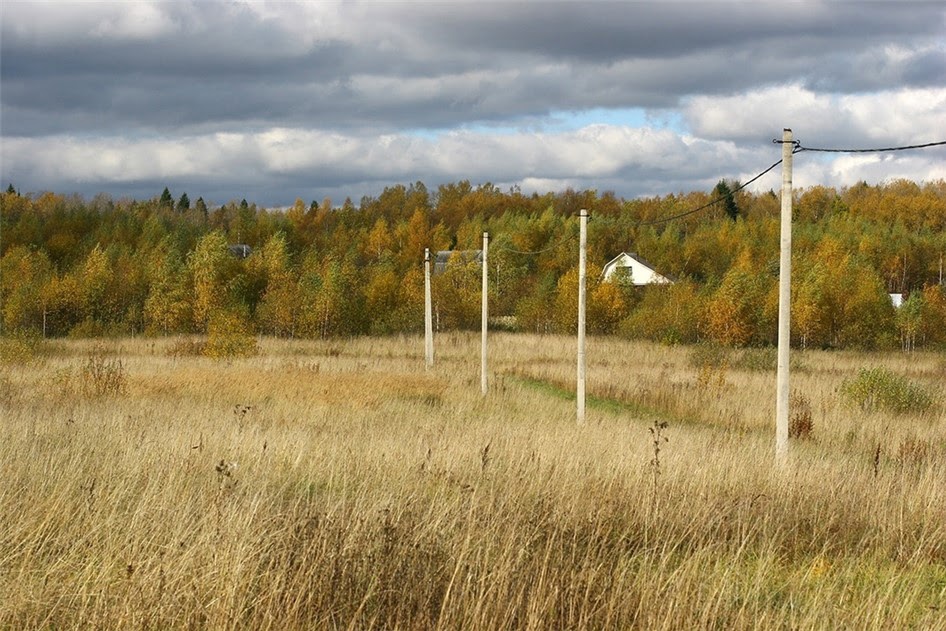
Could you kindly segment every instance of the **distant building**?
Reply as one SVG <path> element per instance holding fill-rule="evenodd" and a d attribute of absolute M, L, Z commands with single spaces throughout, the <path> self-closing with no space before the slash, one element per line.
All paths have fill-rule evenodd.
<path fill-rule="evenodd" d="M 903 293 L 890 293 L 889 296 L 892 304 L 894 308 L 901 308 L 903 301 Z"/>
<path fill-rule="evenodd" d="M 249 245 L 243 244 L 234 244 L 228 246 L 230 253 L 235 257 L 239 259 L 245 259 L 252 254 L 253 250 Z"/>
<path fill-rule="evenodd" d="M 605 265 L 602 272 L 604 281 L 609 281 L 616 272 L 621 269 L 629 270 L 632 285 L 641 286 L 653 284 L 673 284 L 672 279 L 657 272 L 652 265 L 641 258 L 635 253 L 623 252 Z"/>
<path fill-rule="evenodd" d="M 464 266 L 471 263 L 482 265 L 483 255 L 481 250 L 457 250 L 455 251 L 437 251 L 434 256 L 432 274 L 436 275 L 444 273 L 449 265 L 457 265 Z"/>

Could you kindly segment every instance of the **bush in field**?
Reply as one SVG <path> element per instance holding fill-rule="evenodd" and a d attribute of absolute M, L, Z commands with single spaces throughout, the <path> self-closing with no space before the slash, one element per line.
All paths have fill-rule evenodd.
<path fill-rule="evenodd" d="M 642 297 L 637 308 L 619 324 L 619 333 L 626 337 L 647 339 L 667 344 L 685 344 L 698 342 L 702 336 L 700 330 L 706 308 L 706 300 L 696 283 L 687 279 L 683 279 L 671 285 L 654 285 L 643 288 Z"/>
<path fill-rule="evenodd" d="M 729 347 L 713 342 L 703 342 L 695 345 L 690 353 L 689 360 L 690 365 L 694 368 L 700 369 L 709 367 L 716 368 L 728 368 L 731 361 L 732 352 Z"/>
<path fill-rule="evenodd" d="M 0 337 L 0 363 L 21 365 L 32 362 L 41 354 L 43 341 L 39 334 L 29 330 L 19 329 L 13 332 Z"/>
<path fill-rule="evenodd" d="M 727 383 L 726 378 L 730 367 L 732 351 L 728 347 L 712 342 L 702 342 L 694 347 L 690 355 L 689 364 L 697 370 L 697 385 L 704 389 L 724 389 Z"/>
<path fill-rule="evenodd" d="M 930 409 L 934 402 L 932 395 L 923 387 L 884 368 L 860 369 L 856 377 L 844 380 L 841 385 L 840 392 L 848 404 L 866 411 L 883 410 L 900 413 L 921 412 Z"/>
<path fill-rule="evenodd" d="M 250 356 L 257 354 L 257 340 L 247 322 L 247 318 L 238 312 L 230 311 L 219 311 L 211 316 L 208 328 L 208 337 L 203 352 L 206 356 L 217 359 L 225 359 Z"/>
<path fill-rule="evenodd" d="M 777 348 L 773 347 L 761 347 L 757 348 L 747 348 L 742 351 L 735 363 L 735 367 L 752 372 L 776 372 L 778 363 L 778 355 Z"/>
<path fill-rule="evenodd" d="M 79 383 L 83 394 L 90 397 L 114 396 L 124 394 L 127 390 L 127 378 L 125 369 L 120 358 L 111 358 L 102 346 L 97 346 L 92 349 L 79 373 Z"/>
<path fill-rule="evenodd" d="M 767 347 L 749 348 L 743 349 L 732 363 L 734 368 L 751 372 L 776 372 L 778 365 L 778 349 L 772 345 Z M 789 364 L 791 372 L 805 372 L 807 368 L 799 352 L 792 351 L 789 357 Z"/>
<path fill-rule="evenodd" d="M 177 358 L 201 356 L 205 354 L 206 342 L 202 340 L 193 338 L 184 338 L 177 341 L 170 346 L 167 351 L 167 356 Z"/>
<path fill-rule="evenodd" d="M 789 405 L 790 409 L 789 428 L 789 437 L 804 440 L 811 439 L 814 428 L 812 408 L 810 399 L 802 393 L 798 391 L 793 391 L 790 396 Z"/>

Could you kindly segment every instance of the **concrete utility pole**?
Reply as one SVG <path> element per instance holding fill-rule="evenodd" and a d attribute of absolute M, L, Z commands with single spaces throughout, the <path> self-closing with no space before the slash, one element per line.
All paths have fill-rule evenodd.
<path fill-rule="evenodd" d="M 787 128 L 783 130 L 782 149 L 782 170 L 779 292 L 776 419 L 776 460 L 779 465 L 787 464 L 789 441 L 789 407 L 790 389 L 789 376 L 791 272 L 792 200 L 792 164 L 794 144 L 792 130 Z"/>
<path fill-rule="evenodd" d="M 487 367 L 487 340 L 488 318 L 488 261 L 487 257 L 489 236 L 488 232 L 483 232 L 482 257 L 482 325 L 481 360 L 481 390 L 483 395 L 486 395 L 488 390 Z"/>
<path fill-rule="evenodd" d="M 433 365 L 434 361 L 433 333 L 432 318 L 431 279 L 430 278 L 431 273 L 430 264 L 430 253 L 429 249 L 425 249 L 425 367 L 428 371 Z"/>
<path fill-rule="evenodd" d="M 587 220 L 588 214 L 586 209 L 581 209 L 579 214 L 580 224 L 579 265 L 578 308 L 578 341 L 577 364 L 577 421 L 580 426 L 585 423 L 585 361 L 586 277 Z"/>

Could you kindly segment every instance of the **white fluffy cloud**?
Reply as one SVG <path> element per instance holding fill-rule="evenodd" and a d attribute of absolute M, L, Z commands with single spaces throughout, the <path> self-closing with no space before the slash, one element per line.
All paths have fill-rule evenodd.
<path fill-rule="evenodd" d="M 721 177 L 747 180 L 780 157 L 780 148 L 770 143 L 744 149 L 726 140 L 704 140 L 665 129 L 633 128 L 610 125 L 593 125 L 572 131 L 553 133 L 501 133 L 458 131 L 425 138 L 404 134 L 362 136 L 315 130 L 275 128 L 253 133 L 214 133 L 183 138 L 148 139 L 55 137 L 7 139 L 4 151 L 17 156 L 16 168 L 41 180 L 106 186 L 110 182 L 125 184 L 155 180 L 161 182 L 215 182 L 213 189 L 230 187 L 234 193 L 216 202 L 268 189 L 272 182 L 301 182 L 292 194 L 315 198 L 318 190 L 341 191 L 345 184 L 359 183 L 376 191 L 389 184 L 416 181 L 421 173 L 429 186 L 464 179 L 516 185 L 529 192 L 589 187 L 650 195 L 711 187 Z M 927 179 L 944 176 L 942 167 L 918 158 L 840 157 L 827 163 L 811 154 L 796 159 L 799 186 L 837 180 L 841 184 L 880 177 L 909 177 Z M 757 191 L 778 187 L 777 173 L 757 183 Z M 627 182 L 634 183 L 634 191 L 620 191 Z"/>
<path fill-rule="evenodd" d="M 689 100 L 685 110 L 686 119 L 694 133 L 709 138 L 743 140 L 758 139 L 775 135 L 782 127 L 791 127 L 797 136 L 813 146 L 828 144 L 835 146 L 841 141 L 860 148 L 882 145 L 901 144 L 944 139 L 939 137 L 946 133 L 946 88 L 888 90 L 874 93 L 841 95 L 819 93 L 795 84 L 765 88 L 727 97 L 697 96 Z"/>
<path fill-rule="evenodd" d="M 84 41 L 100 39 L 141 40 L 152 39 L 172 33 L 180 27 L 159 2 L 136 1 L 121 2 L 81 2 L 41 3 L 19 2 L 9 3 L 4 9 L 4 37 L 10 37 L 35 47 L 72 45 Z"/>

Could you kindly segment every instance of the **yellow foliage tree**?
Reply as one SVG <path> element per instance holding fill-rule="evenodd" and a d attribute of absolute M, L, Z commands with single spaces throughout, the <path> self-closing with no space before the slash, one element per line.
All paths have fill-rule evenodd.
<path fill-rule="evenodd" d="M 290 267 L 287 241 L 283 233 L 278 233 L 269 239 L 258 254 L 262 263 L 266 279 L 266 284 L 257 313 L 257 318 L 262 331 L 269 332 L 278 337 L 294 335 L 300 306 L 300 302 L 296 279 Z"/>
<path fill-rule="evenodd" d="M 472 329 L 480 326 L 481 300 L 481 265 L 473 260 L 462 260 L 460 253 L 454 253 L 442 274 L 434 276 L 432 280 L 432 290 L 436 324 L 437 328 L 450 329 L 458 328 L 465 329 Z"/>
<path fill-rule="evenodd" d="M 225 236 L 218 230 L 214 230 L 202 237 L 188 258 L 187 264 L 192 280 L 192 313 L 195 326 L 201 331 L 206 331 L 212 314 L 224 306 L 226 299 L 226 265 L 231 257 Z"/>
<path fill-rule="evenodd" d="M 725 275 L 722 283 L 709 302 L 707 310 L 707 327 L 711 338 L 722 344 L 740 346 L 763 342 L 770 334 L 768 329 L 772 328 L 768 306 L 768 296 L 775 279 L 766 275 L 764 269 L 754 258 L 747 248 L 742 253 L 736 263 Z"/>
<path fill-rule="evenodd" d="M 620 322 L 627 316 L 628 305 L 622 290 L 616 283 L 608 282 L 599 282 L 590 293 L 588 305 L 588 324 L 590 333 L 610 334 L 615 332 Z"/>
<path fill-rule="evenodd" d="M 922 290 L 922 306 L 920 315 L 919 336 L 927 344 L 941 347 L 946 345 L 946 288 L 942 285 L 929 285 Z"/>
<path fill-rule="evenodd" d="M 365 289 L 365 304 L 371 332 L 375 334 L 386 334 L 397 330 L 395 323 L 395 316 L 401 303 L 401 280 L 391 266 L 378 266 L 370 272 Z"/>
<path fill-rule="evenodd" d="M 627 306 L 619 287 L 612 283 L 603 283 L 601 277 L 601 267 L 591 264 L 586 268 L 586 330 L 590 333 L 610 333 L 614 331 L 621 320 L 627 315 L 626 310 Z M 557 285 L 554 306 L 553 320 L 555 329 L 563 333 L 573 333 L 577 331 L 578 311 L 578 268 L 574 267 L 563 275 Z"/>
<path fill-rule="evenodd" d="M 207 342 L 203 350 L 204 355 L 216 359 L 229 359 L 254 355 L 257 351 L 257 341 L 249 325 L 249 318 L 247 314 L 235 309 L 216 309 L 209 318 Z"/>
<path fill-rule="evenodd" d="M 163 239 L 161 245 L 154 254 L 149 266 L 149 277 L 150 289 L 144 305 L 145 329 L 151 333 L 162 333 L 166 335 L 172 332 L 187 331 L 192 320 L 190 311 L 191 307 L 185 283 L 182 257 L 176 248 L 170 247 L 169 239 Z"/>
<path fill-rule="evenodd" d="M 53 276 L 52 266 L 44 253 L 33 251 L 23 246 L 19 246 L 7 252 L 0 261 L 0 306 L 2 306 L 2 325 L 5 332 L 21 329 L 42 332 L 44 312 L 46 308 L 43 292 L 43 288 Z"/>
<path fill-rule="evenodd" d="M 390 255 L 393 247 L 393 238 L 387 223 L 384 218 L 379 217 L 370 231 L 366 236 L 363 249 L 363 254 L 367 260 L 374 262 L 380 261 L 386 256 Z"/>
<path fill-rule="evenodd" d="M 668 344 L 693 343 L 700 340 L 702 324 L 705 320 L 706 302 L 693 281 L 684 279 L 669 285 L 653 285 L 643 288 L 643 296 L 637 309 L 621 323 L 621 332 L 632 337 L 641 337 Z"/>

